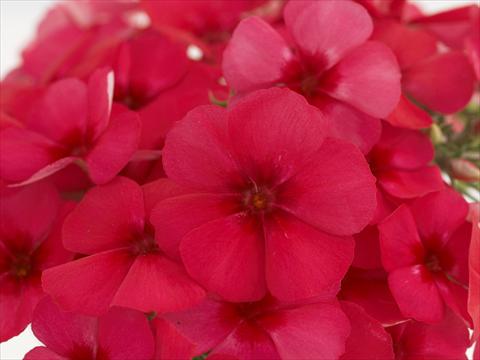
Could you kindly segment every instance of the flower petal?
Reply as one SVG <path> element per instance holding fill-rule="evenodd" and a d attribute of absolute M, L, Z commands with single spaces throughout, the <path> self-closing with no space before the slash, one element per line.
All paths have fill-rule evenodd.
<path fill-rule="evenodd" d="M 317 153 L 311 158 L 311 162 L 293 177 L 281 186 L 278 197 L 278 204 L 284 209 L 306 222 L 329 234 L 340 235 L 350 235 L 363 229 L 372 218 L 376 207 L 376 195 L 375 180 L 365 159 L 359 150 L 353 145 L 339 140 L 327 139 Z M 354 173 L 354 178 L 350 175 Z"/>
<path fill-rule="evenodd" d="M 422 243 L 418 234 L 414 218 L 407 205 L 402 205 L 380 224 L 379 223 L 380 245 L 383 266 L 388 271 L 392 271 L 396 269 L 418 264 L 422 262 L 425 251 Z"/>
<path fill-rule="evenodd" d="M 293 54 L 286 42 L 270 25 L 260 18 L 256 17 L 250 17 L 240 22 L 233 34 L 224 52 L 222 66 L 224 75 L 229 85 L 235 90 L 239 92 L 247 92 L 279 82 L 284 78 L 286 68 L 293 59 Z"/>
<path fill-rule="evenodd" d="M 262 185 L 275 185 L 284 181 L 304 165 L 320 147 L 324 138 L 327 134 L 327 127 L 326 120 L 318 109 L 309 105 L 302 96 L 288 89 L 273 88 L 254 92 L 235 103 L 228 111 L 228 129 L 235 153 L 243 169 L 252 180 Z"/>
<path fill-rule="evenodd" d="M 36 337 L 52 351 L 64 357 L 69 358 L 75 352 L 83 351 L 84 356 L 92 356 L 95 350 L 97 337 L 97 323 L 95 318 L 90 317 L 70 312 L 64 312 L 53 302 L 51 298 L 47 297 L 40 302 L 35 309 L 32 324 L 32 330 Z"/>
<path fill-rule="evenodd" d="M 155 237 L 161 249 L 174 258 L 179 258 L 179 248 L 182 238 L 190 231 L 208 222 L 226 217 L 238 211 L 238 204 L 241 200 L 232 196 L 212 194 L 190 194 L 163 200 L 156 205 L 152 211 L 150 220 L 155 229 Z"/>
<path fill-rule="evenodd" d="M 373 117 L 380 118 L 386 118 L 394 110 L 398 103 L 401 95 L 400 74 L 396 58 L 391 50 L 385 45 L 379 42 L 369 41 L 351 51 L 333 68 L 329 70 L 322 82 L 322 90 L 338 100 L 343 101 L 363 112 Z"/>
<path fill-rule="evenodd" d="M 342 302 L 341 307 L 348 317 L 351 325 L 351 332 L 346 343 L 346 352 L 339 358 L 342 360 L 387 359 L 394 359 L 395 357 L 393 350 L 392 340 L 390 336 L 379 322 L 370 316 L 359 306 L 353 303 L 347 302 Z"/>
<path fill-rule="evenodd" d="M 401 171 L 397 170 L 387 171 L 379 173 L 377 177 L 378 183 L 386 192 L 395 197 L 405 199 L 416 198 L 445 188 L 445 184 L 442 178 L 440 170 L 437 166 L 428 166 L 412 171 Z"/>
<path fill-rule="evenodd" d="M 98 319 L 98 341 L 97 358 L 104 356 L 110 360 L 137 359 L 151 359 L 154 353 L 154 338 L 147 318 L 143 313 L 127 309 L 114 308 Z"/>
<path fill-rule="evenodd" d="M 177 124 L 168 134 L 163 152 L 163 164 L 168 177 L 182 185 L 199 189 L 228 192 L 232 191 L 231 186 L 239 182 L 238 167 L 230 155 L 228 147 L 227 122 L 226 111 L 219 106 L 205 105 L 196 108 L 187 114 L 185 118 Z"/>
<path fill-rule="evenodd" d="M 89 315 L 101 315 L 107 311 L 116 292 L 127 274 L 130 267 L 133 261 L 131 254 L 125 250 L 114 250 L 105 252 L 90 256 L 48 269 L 42 273 L 42 285 L 45 292 L 52 296 L 52 297 L 65 311 L 74 311 Z"/>
<path fill-rule="evenodd" d="M 93 182 L 97 184 L 101 184 L 106 183 L 114 178 L 130 160 L 137 149 L 139 141 L 141 128 L 139 117 L 135 112 L 126 111 L 115 116 L 113 115 L 109 125 L 90 150 L 85 159 L 87 163 L 89 174 Z"/>
<path fill-rule="evenodd" d="M 263 317 L 257 320 L 261 325 L 270 335 L 274 343 L 281 358 L 286 359 L 335 359 L 345 352 L 345 343 L 350 331 L 350 327 L 348 319 L 337 304 L 315 304 L 296 308 L 289 310 L 279 311 Z"/>
<path fill-rule="evenodd" d="M 425 266 L 421 265 L 416 265 L 411 267 L 406 267 L 395 270 L 389 274 L 388 283 L 394 297 L 403 315 L 423 322 L 434 323 L 442 320 L 444 313 L 444 304 L 433 278 Z"/>
<path fill-rule="evenodd" d="M 454 51 L 434 56 L 423 61 L 410 68 L 403 74 L 402 83 L 405 91 L 414 98 L 431 109 L 442 113 L 449 114 L 461 110 L 470 100 L 473 94 L 475 81 L 475 75 L 472 67 L 466 55 L 459 51 Z"/>
<path fill-rule="evenodd" d="M 292 1 L 287 4 L 284 10 L 284 18 L 288 29 L 295 40 L 297 45 L 305 56 L 313 57 L 321 66 L 321 70 L 328 69 L 337 63 L 347 52 L 366 41 L 371 34 L 373 27 L 372 21 L 366 10 L 361 6 L 353 2 L 335 1 Z"/>
<path fill-rule="evenodd" d="M 147 313 L 153 311 L 157 313 L 162 313 L 182 310 L 192 306 L 201 301 L 205 295 L 204 291 L 189 277 L 181 266 L 161 255 L 157 254 L 137 256 L 134 262 L 118 290 L 112 302 L 113 305 L 131 308 Z"/>
<path fill-rule="evenodd" d="M 87 119 L 87 86 L 79 80 L 71 78 L 58 81 L 49 86 L 37 109 L 31 112 L 31 116 L 27 120 L 27 124 L 28 128 L 39 133 L 52 140 L 60 143 L 81 142 L 86 133 Z"/>
<path fill-rule="evenodd" d="M 107 250 L 120 248 L 129 246 L 131 241 L 139 234 L 143 234 L 145 214 L 142 189 L 133 181 L 123 177 L 119 177 L 106 185 L 98 186 L 88 191 L 80 202 L 66 219 L 63 228 L 63 241 L 66 248 L 74 252 L 85 254 L 92 254 Z"/>
<path fill-rule="evenodd" d="M 239 359 L 251 360 L 262 359 L 281 360 L 272 340 L 266 332 L 254 323 L 244 322 L 232 331 L 225 340 L 215 347 L 209 356 L 212 360 Z"/>
<path fill-rule="evenodd" d="M 264 262 L 265 251 L 262 236 L 263 232 L 260 226 L 251 218 L 243 214 L 236 214 L 231 216 L 207 223 L 188 233 L 183 239 L 180 246 L 181 257 L 189 274 L 209 291 L 213 292 L 230 301 L 253 301 L 260 300 L 266 293 Z"/>
<path fill-rule="evenodd" d="M 418 227 L 419 233 L 423 240 L 431 242 L 440 241 L 440 244 L 432 243 L 430 247 L 434 248 L 439 245 L 441 246 L 445 244 L 451 234 L 465 221 L 468 211 L 468 204 L 459 194 L 452 189 L 449 188 L 444 190 L 429 194 L 421 198 L 415 200 L 409 205 Z"/>
<path fill-rule="evenodd" d="M 282 301 L 291 301 L 308 298 L 318 295 L 326 288 L 332 284 L 341 281 L 352 261 L 354 244 L 352 238 L 339 238 L 321 232 L 312 227 L 297 220 L 288 213 L 281 217 L 277 216 L 267 223 L 265 228 L 266 240 L 266 271 L 267 285 L 272 295 Z"/>
<path fill-rule="evenodd" d="M 382 129 L 380 120 L 367 115 L 344 103 L 330 98 L 327 102 L 318 106 L 330 121 L 330 136 L 346 141 L 350 142 L 357 146 L 366 155 L 380 138 L 381 130 Z"/>
<path fill-rule="evenodd" d="M 1 131 L 0 136 L 0 175 L 3 180 L 18 183 L 27 180 L 32 176 L 59 159 L 55 153 L 60 148 L 59 145 L 49 140 L 41 135 L 25 129 L 12 126 Z"/>

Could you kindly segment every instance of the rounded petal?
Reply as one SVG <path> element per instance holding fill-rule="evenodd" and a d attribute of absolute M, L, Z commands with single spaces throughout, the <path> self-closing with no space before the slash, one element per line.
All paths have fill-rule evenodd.
<path fill-rule="evenodd" d="M 90 177 L 95 184 L 102 184 L 106 183 L 114 178 L 131 159 L 138 146 L 141 129 L 140 119 L 136 113 L 129 111 L 124 112 L 112 117 L 110 123 L 103 133 L 98 139 L 85 158 L 87 164 Z"/>
<path fill-rule="evenodd" d="M 124 250 L 114 250 L 86 257 L 58 266 L 48 269 L 42 273 L 42 285 L 45 292 L 52 296 L 52 297 L 65 311 L 74 311 L 89 315 L 99 315 L 107 312 L 113 298 L 123 280 L 127 274 L 134 259 L 128 251 Z"/>
<path fill-rule="evenodd" d="M 353 302 L 359 305 L 371 316 L 380 322 L 385 326 L 390 326 L 408 320 L 401 313 L 389 289 L 386 275 L 383 270 L 371 271 L 351 270 L 342 282 L 341 298 L 348 301 Z"/>
<path fill-rule="evenodd" d="M 351 332 L 346 343 L 346 352 L 339 358 L 342 360 L 358 360 L 371 359 L 386 360 L 395 358 L 391 336 L 386 332 L 381 323 L 370 316 L 359 306 L 353 303 L 347 302 L 342 302 L 341 307 L 348 317 L 351 325 Z"/>
<path fill-rule="evenodd" d="M 134 237 L 143 234 L 145 217 L 143 195 L 141 187 L 132 180 L 123 177 L 119 177 L 106 185 L 98 186 L 88 191 L 81 201 L 66 219 L 63 228 L 63 241 L 66 248 L 74 252 L 85 254 L 92 254 L 107 250 L 120 248 L 129 246 Z"/>
<path fill-rule="evenodd" d="M 335 359 L 345 352 L 345 343 L 350 332 L 350 327 L 348 319 L 337 304 L 314 304 L 288 310 L 278 311 L 260 318 L 257 321 L 271 337 L 276 347 L 279 354 L 282 359 Z"/>
<path fill-rule="evenodd" d="M 228 301 L 254 301 L 259 300 L 264 296 L 266 291 L 264 263 L 265 251 L 262 236 L 263 230 L 255 221 L 244 214 L 236 214 L 229 217 L 212 221 L 199 227 L 185 235 L 180 246 L 180 251 L 182 259 L 189 275 L 196 280 L 209 291 L 216 293 Z"/>
<path fill-rule="evenodd" d="M 388 271 L 392 271 L 396 269 L 422 263 L 425 252 L 423 245 L 418 234 L 414 218 L 407 205 L 402 205 L 387 218 L 383 222 L 379 224 L 380 246 L 383 266 Z"/>
<path fill-rule="evenodd" d="M 432 242 L 430 247 L 440 246 L 444 245 L 450 236 L 465 220 L 468 213 L 468 205 L 461 195 L 452 189 L 448 188 L 447 189 L 429 194 L 421 198 L 414 200 L 410 205 L 411 210 L 415 220 L 420 235 L 424 241 Z M 435 242 L 441 242 L 438 244 Z"/>
<path fill-rule="evenodd" d="M 375 28 L 372 36 L 372 40 L 381 41 L 390 47 L 395 54 L 398 60 L 401 69 L 406 69 L 427 58 L 437 53 L 437 39 L 421 29 L 407 26 L 396 21 L 382 19 L 375 22 Z"/>
<path fill-rule="evenodd" d="M 150 214 L 155 205 L 161 201 L 166 200 L 166 199 L 183 195 L 189 194 L 193 191 L 191 189 L 181 186 L 171 180 L 167 178 L 160 178 L 143 185 L 142 188 L 144 195 L 145 206 L 146 214 Z"/>
<path fill-rule="evenodd" d="M 215 301 L 208 299 L 197 305 L 184 311 L 166 314 L 165 319 L 175 326 L 180 333 L 195 344 L 197 350 L 199 355 L 211 350 L 216 345 L 224 339 L 242 322 L 242 318 L 235 306 L 231 303 Z"/>
<path fill-rule="evenodd" d="M 373 29 L 372 21 L 366 10 L 361 6 L 353 2 L 337 1 L 316 1 L 289 1 L 284 10 L 284 18 L 288 29 L 303 54 L 314 58 L 318 63 L 319 70 L 328 69 L 334 65 L 350 50 L 366 41 L 369 37 Z"/>
<path fill-rule="evenodd" d="M 190 194 L 166 199 L 158 203 L 151 212 L 150 222 L 155 228 L 155 237 L 161 249 L 171 256 L 179 259 L 179 248 L 182 238 L 190 231 L 208 222 L 226 217 L 238 211 L 238 205 L 241 201 L 236 197 L 226 195 L 208 194 Z"/>
<path fill-rule="evenodd" d="M 402 95 L 399 102 L 396 107 L 393 111 L 386 119 L 391 125 L 412 129 L 421 129 L 428 128 L 432 125 L 433 121 L 431 117 L 427 112 L 415 105 L 406 97 Z"/>
<path fill-rule="evenodd" d="M 63 311 L 53 302 L 51 298 L 47 297 L 38 304 L 34 312 L 32 323 L 32 330 L 36 337 L 52 351 L 66 358 L 70 358 L 75 353 L 82 351 L 84 356 L 92 356 L 96 348 L 97 332 L 97 323 L 95 318 L 82 315 L 71 312 L 67 312 Z"/>
<path fill-rule="evenodd" d="M 156 350 L 154 360 L 173 359 L 190 359 L 195 357 L 195 345 L 190 341 L 177 330 L 174 325 L 163 319 L 158 317 L 153 320 L 155 328 L 155 346 Z"/>
<path fill-rule="evenodd" d="M 0 342 L 6 341 L 14 336 L 19 335 L 31 321 L 32 317 L 32 313 L 38 303 L 44 295 L 38 277 L 21 282 L 8 274 L 2 274 L 0 277 L 0 314 L 3 314 L 0 318 Z"/>
<path fill-rule="evenodd" d="M 462 52 L 456 51 L 452 51 L 434 56 L 423 61 L 410 68 L 403 74 L 402 83 L 405 91 L 414 98 L 431 109 L 446 114 L 453 113 L 462 109 L 470 100 L 473 94 L 475 81 L 475 75 L 472 67 L 467 57 Z"/>
<path fill-rule="evenodd" d="M 405 356 L 400 359 L 409 359 L 414 358 L 448 360 L 453 359 L 466 359 L 465 353 L 469 343 L 469 335 L 468 330 L 464 323 L 453 312 L 447 311 L 442 321 L 435 324 L 427 324 L 416 321 L 411 321 L 398 326 L 404 328 L 399 339 L 394 339 L 398 348 Z"/>
<path fill-rule="evenodd" d="M 97 358 L 102 358 L 102 355 L 109 360 L 138 359 L 151 359 L 154 353 L 154 338 L 147 318 L 143 313 L 127 309 L 113 308 L 106 314 L 100 317 L 98 321 L 98 341 Z"/>
<path fill-rule="evenodd" d="M 382 132 L 380 140 L 369 156 L 378 170 L 391 168 L 404 169 L 409 169 L 413 170 L 427 165 L 434 159 L 434 148 L 429 137 L 419 131 L 391 126 L 387 123 L 383 123 Z"/>
<path fill-rule="evenodd" d="M 278 197 L 278 204 L 285 210 L 293 214 L 300 219 L 327 233 L 337 235 L 350 235 L 358 232 L 366 226 L 373 216 L 376 206 L 376 193 L 375 180 L 365 159 L 359 150 L 353 145 L 339 140 L 327 139 L 317 153 L 312 156 L 310 163 L 293 177 L 281 186 Z"/>
<path fill-rule="evenodd" d="M 109 68 L 103 68 L 95 71 L 90 77 L 87 85 L 88 89 L 87 100 L 88 98 L 88 132 L 91 139 L 95 139 L 105 130 L 108 125 L 111 113 L 114 87 L 114 74 Z"/>
<path fill-rule="evenodd" d="M 284 78 L 287 66 L 293 59 L 293 54 L 286 42 L 269 24 L 260 18 L 256 17 L 250 17 L 240 22 L 233 34 L 224 52 L 222 66 L 224 75 L 229 85 L 238 92 L 247 92 L 279 82 Z"/>
<path fill-rule="evenodd" d="M 46 183 L 40 183 L 7 192 L 1 194 L 0 209 L 1 216 L 0 221 L 0 231 L 1 241 L 5 246 L 14 248 L 20 244 L 20 238 L 19 234 L 26 235 L 30 243 L 25 245 L 29 252 L 38 246 L 48 235 L 55 220 L 58 215 L 61 203 L 59 195 L 55 188 L 50 184 Z"/>
<path fill-rule="evenodd" d="M 129 95 L 135 100 L 147 101 L 153 98 L 161 91 L 171 87 L 180 81 L 187 71 L 189 65 L 185 50 L 182 45 L 171 41 L 166 37 L 155 31 L 147 30 L 142 32 L 130 41 L 130 53 L 131 61 L 129 75 Z"/>
<path fill-rule="evenodd" d="M 161 255 L 157 254 L 138 256 L 134 262 L 112 301 L 112 305 L 115 305 L 135 309 L 147 313 L 153 311 L 157 313 L 162 313 L 182 310 L 192 306 L 201 301 L 206 293 L 189 277 L 181 266 Z"/>
<path fill-rule="evenodd" d="M 86 133 L 87 119 L 87 87 L 84 83 L 77 79 L 62 79 L 49 86 L 38 107 L 33 111 L 27 121 L 28 128 L 39 133 L 52 140 L 61 143 L 69 144 L 83 141 L 83 137 Z"/>
<path fill-rule="evenodd" d="M 431 273 L 422 265 L 415 265 L 415 266 L 398 269 L 389 274 L 388 281 L 390 289 L 403 315 L 423 322 L 434 323 L 440 321 L 444 315 L 444 304 Z"/>
<path fill-rule="evenodd" d="M 326 74 L 326 78 L 322 80 L 322 90 L 338 100 L 343 101 L 363 112 L 373 117 L 380 118 L 386 118 L 395 108 L 400 100 L 401 90 L 400 78 L 401 76 L 396 59 L 392 51 L 385 45 L 379 42 L 369 41 L 351 51 L 333 68 Z"/>
<path fill-rule="evenodd" d="M 281 359 L 272 340 L 265 331 L 254 323 L 244 322 L 232 331 L 220 344 L 215 347 L 209 355 L 210 358 L 214 360 L 236 359 L 249 360 L 264 359 L 279 360 Z"/>
<path fill-rule="evenodd" d="M 22 128 L 11 126 L 1 131 L 0 136 L 0 177 L 4 180 L 17 183 L 25 181 L 42 169 L 55 162 L 58 158 L 55 153 L 59 148 L 58 144 L 51 141 L 39 134 Z"/>
<path fill-rule="evenodd" d="M 316 108 L 308 104 L 304 97 L 288 89 L 273 88 L 252 93 L 235 103 L 228 111 L 228 129 L 236 157 L 249 178 L 261 185 L 275 185 L 284 181 L 290 177 L 304 165 L 320 147 L 328 131 L 326 120 Z"/>
<path fill-rule="evenodd" d="M 445 188 L 445 184 L 442 178 L 440 170 L 437 166 L 429 166 L 411 171 L 402 171 L 396 170 L 381 172 L 377 175 L 378 183 L 384 191 L 395 197 L 403 199 L 410 199 L 425 195 L 432 192 L 439 191 Z"/>
<path fill-rule="evenodd" d="M 320 294 L 324 289 L 341 280 L 345 274 L 352 261 L 354 244 L 352 238 L 339 238 L 321 232 L 312 227 L 297 220 L 288 213 L 283 216 L 277 216 L 267 223 L 265 227 L 266 241 L 266 273 L 267 285 L 272 295 L 282 301 L 293 301 L 313 297 Z"/>
<path fill-rule="evenodd" d="M 232 186 L 239 182 L 239 170 L 230 153 L 228 146 L 227 121 L 226 111 L 218 106 L 206 105 L 200 106 L 189 112 L 183 120 L 178 122 L 174 128 L 168 134 L 163 152 L 163 162 L 165 170 L 169 178 L 183 185 L 195 188 L 217 191 L 230 192 Z"/>
<path fill-rule="evenodd" d="M 345 103 L 334 100 L 330 98 L 328 102 L 324 103 L 319 106 L 321 110 L 330 121 L 330 136 L 346 141 L 350 142 L 357 146 L 366 155 L 380 138 L 382 126 L 380 120 L 367 115 L 350 106 Z"/>
<path fill-rule="evenodd" d="M 68 360 L 68 358 L 59 355 L 47 348 L 42 346 L 37 346 L 25 354 L 24 360 Z"/>

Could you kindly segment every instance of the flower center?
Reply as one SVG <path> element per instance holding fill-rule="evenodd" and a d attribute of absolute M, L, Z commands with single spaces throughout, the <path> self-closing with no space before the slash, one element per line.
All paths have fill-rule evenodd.
<path fill-rule="evenodd" d="M 135 241 L 132 242 L 131 248 L 131 252 L 136 256 L 144 255 L 159 252 L 160 250 L 152 232 L 148 231 L 138 236 Z"/>
<path fill-rule="evenodd" d="M 317 76 L 315 75 L 307 75 L 303 77 L 303 78 L 300 85 L 301 86 L 301 90 L 304 95 L 308 97 L 314 96 L 317 90 L 318 85 L 319 81 Z"/>
<path fill-rule="evenodd" d="M 26 255 L 21 255 L 19 256 L 18 256 L 12 261 L 10 269 L 12 274 L 19 279 L 26 278 L 31 272 L 32 268 L 29 257 Z"/>
<path fill-rule="evenodd" d="M 245 207 L 254 213 L 267 211 L 271 209 L 273 204 L 273 194 L 267 189 L 261 189 L 255 188 L 245 193 L 243 201 Z"/>
<path fill-rule="evenodd" d="M 428 253 L 425 258 L 424 262 L 426 267 L 432 272 L 438 272 L 442 271 L 440 260 L 436 254 L 434 253 Z"/>

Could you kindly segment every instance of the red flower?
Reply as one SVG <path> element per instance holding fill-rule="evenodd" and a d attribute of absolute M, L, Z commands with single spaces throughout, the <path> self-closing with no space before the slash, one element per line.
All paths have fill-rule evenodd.
<path fill-rule="evenodd" d="M 53 187 L 45 184 L 36 184 L 14 191 L 2 192 L 0 200 L 0 289 L 0 343 L 18 334 L 30 323 L 33 310 L 38 302 L 44 295 L 40 282 L 40 277 L 43 270 L 50 267 L 70 260 L 74 256 L 62 248 L 60 230 L 65 215 L 71 207 L 68 203 L 64 209 L 60 208 L 61 204 L 57 193 Z"/>
<path fill-rule="evenodd" d="M 466 310 L 467 302 L 468 266 L 467 268 L 468 248 L 472 225 L 465 221 L 468 210 L 467 204 L 462 197 L 452 190 L 446 189 L 415 200 L 408 206 L 403 204 L 379 226 L 382 262 L 389 275 L 388 280 L 391 291 L 403 314 L 420 321 L 431 322 L 442 321 L 445 304 L 469 322 L 469 317 Z"/>
<path fill-rule="evenodd" d="M 391 327 L 387 328 L 393 339 L 395 351 L 395 359 L 400 360 L 427 359 L 443 360 L 460 359 L 467 359 L 465 355 L 466 350 L 469 344 L 469 334 L 467 328 L 460 318 L 453 313 L 448 311 L 442 321 L 436 324 L 427 324 L 413 320 Z"/>
<path fill-rule="evenodd" d="M 31 113 L 24 126 L 11 126 L 1 131 L 0 156 L 0 177 L 9 182 L 25 184 L 40 180 L 64 168 L 73 163 L 77 163 L 88 170 L 89 176 L 94 183 L 105 183 L 112 179 L 128 162 L 137 148 L 140 131 L 140 123 L 136 114 L 128 111 L 119 111 L 110 115 L 112 101 L 113 75 L 105 70 L 99 70 L 92 75 L 87 85 L 77 79 L 65 79 L 52 84 L 47 90 L 41 101 Z"/>
<path fill-rule="evenodd" d="M 431 123 L 431 119 L 428 114 L 409 101 L 409 97 L 414 99 L 432 110 L 447 114 L 459 111 L 470 101 L 474 91 L 475 77 L 471 64 L 465 54 L 459 51 L 438 52 L 436 39 L 421 29 L 410 28 L 394 21 L 384 20 L 376 23 L 372 39 L 384 42 L 392 49 L 397 57 L 402 73 L 402 80 L 403 96 L 396 109 L 388 119 L 392 124 L 412 128 L 419 128 L 428 127 Z"/>
<path fill-rule="evenodd" d="M 151 359 L 154 352 L 154 339 L 147 319 L 144 314 L 132 310 L 117 308 L 111 310 L 106 314 L 97 319 L 74 313 L 61 311 L 50 298 L 45 298 L 35 309 L 32 324 L 32 329 L 35 335 L 45 346 L 39 346 L 34 348 L 25 355 L 25 360 L 55 360 L 78 359 L 86 360 L 105 359 Z"/>
<path fill-rule="evenodd" d="M 216 106 L 202 106 L 192 111 L 168 134 L 163 154 L 164 167 L 168 176 L 179 183 L 194 188 L 192 195 L 172 198 L 161 202 L 153 209 L 151 221 L 157 230 L 159 243 L 173 255 L 178 255 L 178 246 L 188 273 L 208 289 L 231 301 L 252 301 L 262 299 L 268 289 L 275 296 L 283 300 L 299 299 L 316 295 L 326 287 L 340 280 L 351 262 L 353 251 L 352 234 L 361 230 L 372 217 L 375 206 L 375 190 L 374 179 L 363 156 L 354 146 L 339 140 L 325 139 L 327 130 L 325 119 L 317 109 L 308 105 L 303 97 L 289 90 L 274 88 L 256 92 L 239 101 L 227 110 Z"/>
<path fill-rule="evenodd" d="M 351 139 L 364 151 L 368 151 L 374 143 L 378 134 L 380 125 L 378 119 L 387 117 L 398 103 L 400 92 L 400 73 L 393 53 L 381 43 L 368 41 L 373 29 L 372 21 L 365 9 L 356 3 L 348 1 L 291 1 L 285 6 L 284 17 L 287 29 L 296 49 L 292 50 L 286 40 L 268 24 L 259 18 L 251 17 L 242 21 L 236 29 L 224 53 L 223 71 L 228 84 L 240 94 L 257 89 L 276 85 L 286 86 L 305 95 L 310 103 L 318 107 L 326 114 L 332 117 L 335 133 Z"/>
<path fill-rule="evenodd" d="M 208 356 L 212 359 L 330 359 L 337 358 L 345 352 L 345 343 L 350 331 L 349 321 L 337 302 L 320 302 L 312 304 L 302 305 L 283 306 L 269 298 L 260 302 L 236 304 L 218 301 L 208 300 L 193 308 L 179 313 L 168 314 L 166 318 L 188 339 L 195 345 L 196 356 L 211 350 Z"/>
<path fill-rule="evenodd" d="M 155 201 L 180 192 L 165 179 L 141 187 L 127 178 L 119 177 L 107 185 L 96 187 L 89 191 L 65 221 L 63 229 L 63 240 L 66 248 L 86 256 L 72 262 L 47 270 L 42 277 L 43 288 L 65 309 L 91 315 L 104 314 L 110 306 L 123 306 L 147 312 L 162 312 L 182 309 L 198 302 L 204 297 L 204 291 L 191 280 L 180 265 L 165 256 L 154 239 L 154 233 L 147 220 L 151 208 Z M 157 236 L 161 236 L 161 230 L 157 229 Z"/>

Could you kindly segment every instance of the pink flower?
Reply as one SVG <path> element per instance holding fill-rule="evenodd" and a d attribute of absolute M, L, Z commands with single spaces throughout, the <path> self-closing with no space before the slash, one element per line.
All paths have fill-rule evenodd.
<path fill-rule="evenodd" d="M 32 329 L 35 335 L 45 346 L 35 347 L 26 354 L 25 360 L 67 360 L 74 359 L 90 360 L 98 359 L 151 359 L 154 352 L 154 339 L 146 316 L 140 312 L 127 309 L 115 308 L 97 319 L 74 313 L 61 311 L 50 298 L 45 298 L 38 305 L 34 312 L 32 324 Z"/>
<path fill-rule="evenodd" d="M 238 25 L 225 51 L 222 66 L 227 83 L 241 95 L 256 89 L 278 86 L 286 86 L 306 96 L 310 103 L 318 107 L 333 120 L 332 125 L 336 134 L 343 134 L 366 152 L 371 148 L 379 131 L 380 125 L 378 119 L 387 117 L 398 103 L 400 95 L 400 74 L 395 57 L 389 48 L 378 42 L 367 41 L 373 30 L 372 20 L 365 9 L 356 3 L 348 1 L 289 1 L 284 10 L 284 18 L 289 37 L 293 41 L 294 50 L 281 35 L 267 23 L 256 17 L 247 18 Z"/>
<path fill-rule="evenodd" d="M 390 289 L 403 314 L 417 320 L 431 323 L 442 321 L 446 305 L 466 320 L 471 321 L 467 313 L 468 253 L 468 246 L 471 234 L 471 224 L 465 221 L 468 210 L 467 204 L 460 195 L 450 189 L 439 191 L 413 201 L 410 205 L 402 205 L 379 225 L 382 262 L 385 269 L 389 274 L 388 279 Z"/>
<path fill-rule="evenodd" d="M 285 306 L 267 297 L 261 302 L 237 304 L 211 300 L 207 300 L 193 308 L 182 312 L 169 314 L 165 317 L 178 329 L 178 331 L 195 345 L 196 355 L 210 351 L 209 355 L 211 359 L 328 359 L 337 358 L 345 352 L 345 343 L 350 331 L 349 320 L 337 302 L 319 302 L 310 304 Z"/>
<path fill-rule="evenodd" d="M 412 98 L 434 111 L 449 114 L 461 110 L 470 100 L 473 94 L 475 82 L 475 75 L 468 58 L 463 52 L 458 51 L 438 52 L 437 39 L 420 29 L 412 28 L 390 20 L 376 21 L 376 24 L 372 39 L 384 42 L 392 49 L 397 57 L 402 73 L 402 83 L 403 95 L 397 107 L 388 119 L 393 125 L 415 128 L 422 128 L 430 126 L 431 122 L 430 116 L 411 102 L 408 98 Z"/>
<path fill-rule="evenodd" d="M 205 106 L 196 108 L 174 127 L 168 135 L 163 153 L 164 168 L 169 177 L 180 184 L 192 188 L 192 194 L 168 199 L 157 204 L 150 219 L 157 230 L 159 244 L 175 257 L 180 255 L 190 275 L 209 290 L 231 301 L 254 301 L 263 298 L 267 290 L 284 301 L 315 296 L 326 287 L 340 280 L 351 263 L 353 252 L 352 234 L 361 230 L 371 219 L 376 204 L 374 179 L 363 156 L 357 148 L 343 141 L 327 138 L 326 120 L 317 109 L 308 105 L 303 97 L 287 89 L 272 88 L 255 92 L 236 103 L 227 110 L 217 106 Z"/>
<path fill-rule="evenodd" d="M 427 324 L 412 320 L 387 328 L 391 335 L 394 343 L 395 353 L 395 359 L 400 360 L 423 359 L 449 360 L 454 359 L 467 359 L 465 355 L 466 350 L 469 345 L 469 334 L 467 328 L 460 318 L 449 310 L 441 322 L 434 324 Z"/>
<path fill-rule="evenodd" d="M 468 261 L 469 265 L 469 281 L 468 304 L 468 309 L 469 313 L 472 318 L 473 327 L 474 331 L 471 338 L 472 343 L 476 341 L 476 352 L 480 357 L 480 345 L 478 347 L 480 335 L 480 258 L 477 256 L 480 251 L 480 203 L 476 203 L 472 204 L 471 212 L 472 218 L 472 236 L 469 251 L 469 257 Z"/>
<path fill-rule="evenodd" d="M 99 315 L 105 313 L 110 306 L 123 306 L 146 312 L 162 312 L 182 309 L 201 301 L 205 292 L 190 279 L 181 266 L 167 257 L 154 239 L 154 232 L 147 219 L 151 208 L 156 201 L 180 192 L 177 188 L 164 179 L 141 187 L 130 179 L 119 177 L 106 185 L 96 187 L 89 191 L 65 221 L 63 228 L 63 241 L 66 248 L 86 256 L 72 262 L 51 269 L 43 273 L 42 282 L 44 289 L 64 310 L 75 311 L 89 315 Z M 157 228 L 157 236 L 161 237 L 161 230 Z"/>
<path fill-rule="evenodd" d="M 52 186 L 43 183 L 33 185 L 17 190 L 2 191 L 0 199 L 0 289 L 0 342 L 5 341 L 21 332 L 30 323 L 33 310 L 38 302 L 44 295 L 40 282 L 40 278 L 42 271 L 49 267 L 69 261 L 74 255 L 64 250 L 61 243 L 60 230 L 65 215 L 71 208 L 71 204 L 66 204 L 63 209 L 58 195 Z"/>
<path fill-rule="evenodd" d="M 140 131 L 140 123 L 135 113 L 123 110 L 111 112 L 113 84 L 113 75 L 105 70 L 98 70 L 92 76 L 87 84 L 75 79 L 63 79 L 49 86 L 42 99 L 31 113 L 24 126 L 11 126 L 1 131 L 0 156 L 0 177 L 8 182 L 25 184 L 37 181 L 53 174 L 74 163 L 78 164 L 87 170 L 92 181 L 98 184 L 110 181 L 128 162 L 137 148 Z"/>

